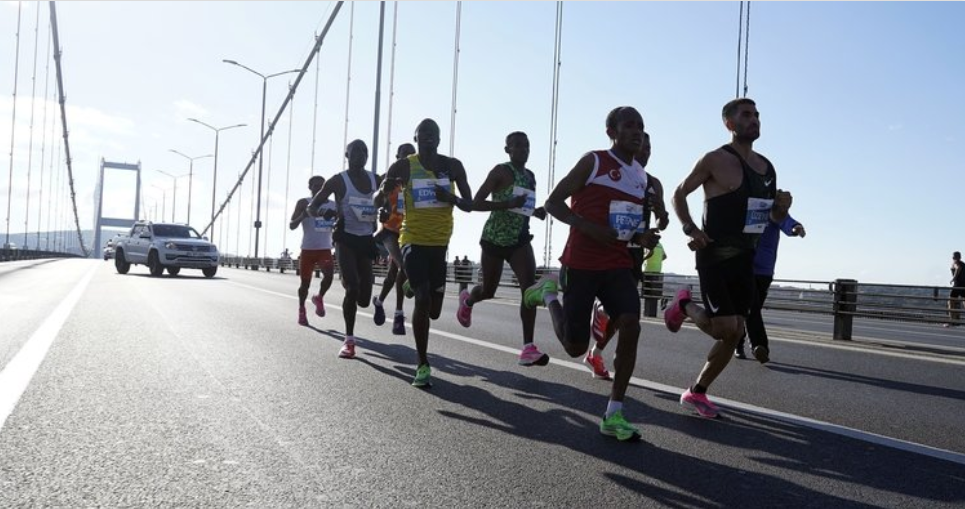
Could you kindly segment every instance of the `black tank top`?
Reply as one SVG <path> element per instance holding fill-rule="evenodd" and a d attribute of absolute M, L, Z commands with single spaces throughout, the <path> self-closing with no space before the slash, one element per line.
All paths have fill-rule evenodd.
<path fill-rule="evenodd" d="M 697 268 L 707 267 L 755 249 L 761 233 L 769 220 L 770 208 L 777 191 L 776 173 L 772 164 L 765 157 L 760 156 L 768 166 L 766 172 L 763 176 L 749 166 L 740 154 L 729 145 L 725 145 L 720 148 L 736 156 L 742 165 L 743 175 L 740 187 L 734 191 L 705 200 L 703 223 L 703 231 L 714 241 L 706 247 L 696 252 Z"/>

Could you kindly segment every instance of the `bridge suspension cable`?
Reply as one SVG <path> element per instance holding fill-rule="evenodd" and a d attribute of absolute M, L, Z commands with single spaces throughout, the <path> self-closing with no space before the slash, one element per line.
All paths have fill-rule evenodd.
<path fill-rule="evenodd" d="M 61 59 L 62 53 L 59 42 L 55 2 L 51 0 L 50 5 L 51 24 L 54 48 L 54 57 L 57 74 L 58 89 L 63 133 L 64 151 L 67 168 L 70 194 L 78 245 L 84 257 L 90 256 L 90 250 L 87 248 L 81 232 L 77 210 L 76 197 L 69 146 L 69 134 L 67 122 Z"/>
<path fill-rule="evenodd" d="M 452 156 L 454 151 L 455 131 L 455 127 L 457 108 L 458 70 L 460 51 L 461 10 L 462 2 L 458 1 L 456 7 L 455 30 L 454 57 L 452 87 L 450 134 L 450 138 L 449 155 Z"/>
<path fill-rule="evenodd" d="M 28 248 L 28 237 L 30 229 L 29 223 L 30 215 L 30 200 L 31 190 L 32 170 L 35 109 L 37 64 L 39 36 L 40 9 L 38 4 L 35 25 L 35 36 L 32 75 L 31 79 L 32 83 L 30 111 L 28 153 L 27 172 L 27 183 L 25 201 L 24 240 L 22 244 L 24 248 Z"/>
<path fill-rule="evenodd" d="M 352 55 L 354 34 L 354 12 L 355 2 L 351 2 L 350 9 L 350 22 L 348 44 L 348 49 L 346 85 L 345 115 L 344 118 L 344 129 L 342 149 L 343 157 L 343 164 L 346 160 L 345 149 L 347 146 L 347 139 L 349 120 L 350 101 L 351 81 Z"/>
<path fill-rule="evenodd" d="M 555 182 L 555 168 L 557 141 L 557 135 L 561 54 L 563 2 L 557 1 L 553 67 L 553 73 L 550 128 L 550 145 L 548 167 L 547 194 L 552 190 Z M 547 215 L 545 223 L 543 266 L 549 267 L 552 254 L 552 233 L 553 219 L 551 215 Z"/>
<path fill-rule="evenodd" d="M 748 87 L 747 79 L 748 67 L 749 45 L 750 9 L 751 1 L 740 1 L 740 8 L 737 53 L 737 75 L 735 89 L 735 98 L 741 96 L 740 88 L 741 82 L 741 69 L 742 57 L 741 53 L 743 37 L 743 47 L 744 51 L 743 58 L 743 97 L 747 97 Z"/>
<path fill-rule="evenodd" d="M 398 1 L 395 1 L 393 8 L 393 26 L 392 45 L 390 61 L 389 95 L 387 119 L 387 135 L 386 160 L 390 165 L 393 160 L 391 135 L 392 133 L 392 117 L 394 93 L 394 83 L 397 31 L 398 9 Z"/>
<path fill-rule="evenodd" d="M 16 34 L 15 65 L 13 95 L 12 110 L 12 118 L 9 161 L 8 184 L 8 191 L 6 217 L 6 228 L 4 248 L 9 247 L 10 221 L 13 183 L 14 149 L 16 126 L 17 87 L 19 79 L 19 62 L 20 34 L 22 2 L 18 2 L 17 25 Z"/>

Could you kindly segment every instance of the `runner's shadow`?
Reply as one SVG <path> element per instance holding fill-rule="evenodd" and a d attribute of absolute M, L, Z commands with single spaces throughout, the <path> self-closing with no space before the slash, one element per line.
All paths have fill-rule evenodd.
<path fill-rule="evenodd" d="M 792 375 L 810 376 L 868 385 L 885 389 L 929 396 L 934 396 L 946 398 L 957 401 L 965 400 L 965 391 L 961 390 L 919 384 L 866 376 L 849 373 L 782 363 L 769 363 L 770 370 Z"/>
<path fill-rule="evenodd" d="M 474 366 L 441 355 L 429 355 L 434 372 L 433 385 L 426 393 L 468 411 L 438 410 L 439 414 L 450 419 L 529 440 L 565 447 L 586 456 L 589 461 L 606 461 L 616 469 L 603 475 L 659 505 L 697 507 L 748 506 L 759 500 L 769 506 L 813 504 L 822 507 L 868 507 L 800 484 L 798 477 L 809 470 L 814 452 L 799 438 L 790 438 L 751 426 L 731 426 L 726 422 L 710 422 L 678 412 L 651 407 L 634 398 L 627 398 L 626 403 L 645 438 L 641 443 L 622 443 L 600 434 L 598 414 L 605 397 L 602 393 L 585 391 L 578 386 L 534 378 L 520 373 Z M 695 439 L 736 444 L 756 444 L 751 450 L 769 448 L 789 454 L 796 459 L 786 467 L 787 475 L 755 474 L 750 483 L 745 469 L 723 465 L 717 461 L 674 450 L 662 449 L 646 441 L 654 427 L 689 430 Z M 408 346 L 389 345 L 366 341 L 364 346 L 370 357 L 361 361 L 377 370 L 408 383 L 415 370 L 410 364 L 414 351 Z M 844 462 L 857 471 L 867 470 L 869 465 Z M 690 451 L 708 449 L 705 445 L 690 445 L 684 449 Z M 514 392 L 511 398 L 499 397 L 507 389 Z M 532 398 L 551 404 L 551 409 L 538 402 L 531 405 Z M 397 365 L 391 366 L 379 365 L 378 358 Z M 681 489 L 658 488 L 659 484 L 667 484 Z M 767 498 L 762 498 L 762 486 L 766 486 Z M 637 477 L 627 477 L 627 471 L 637 473 Z M 544 368 L 531 368 L 528 374 Z M 465 384 L 457 382 L 461 378 L 467 379 Z M 486 385 L 496 386 L 488 391 Z"/>

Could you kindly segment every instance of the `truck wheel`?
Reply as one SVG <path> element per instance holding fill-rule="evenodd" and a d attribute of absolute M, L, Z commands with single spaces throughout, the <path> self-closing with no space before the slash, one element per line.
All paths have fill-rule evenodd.
<path fill-rule="evenodd" d="M 172 266 L 168 266 L 166 269 L 168 273 L 172 276 L 177 276 L 179 273 L 181 268 L 180 267 Z"/>
<path fill-rule="evenodd" d="M 126 261 L 125 256 L 123 250 L 119 250 L 115 252 L 115 268 L 119 274 L 127 274 L 130 269 L 130 264 Z"/>
<path fill-rule="evenodd" d="M 205 277 L 208 278 L 212 278 L 216 275 L 218 267 L 214 265 L 214 267 L 203 268 L 202 271 Z"/>
<path fill-rule="evenodd" d="M 158 277 L 162 275 L 164 270 L 164 266 L 160 263 L 157 251 L 151 251 L 148 257 L 148 267 L 150 271 L 151 276 Z"/>

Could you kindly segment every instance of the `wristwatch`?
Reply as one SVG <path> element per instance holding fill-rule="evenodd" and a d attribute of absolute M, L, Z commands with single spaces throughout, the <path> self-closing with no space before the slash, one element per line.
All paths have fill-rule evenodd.
<path fill-rule="evenodd" d="M 697 226 L 693 223 L 692 222 L 683 226 L 683 232 L 684 234 L 690 236 L 693 231 L 697 229 Z"/>

